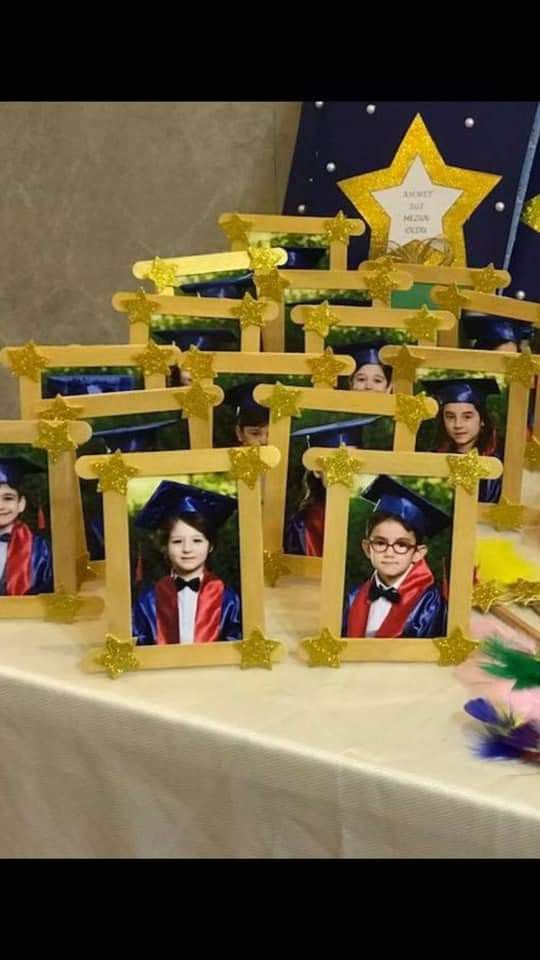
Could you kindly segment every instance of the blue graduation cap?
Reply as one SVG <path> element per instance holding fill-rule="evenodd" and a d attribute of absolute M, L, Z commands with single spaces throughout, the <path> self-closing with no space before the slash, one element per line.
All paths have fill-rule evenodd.
<path fill-rule="evenodd" d="M 143 452 L 154 449 L 157 435 L 160 429 L 170 426 L 179 424 L 179 418 L 171 418 L 166 420 L 129 426 L 93 431 L 93 438 L 101 439 L 109 452 L 114 452 L 118 449 L 125 453 Z"/>
<path fill-rule="evenodd" d="M 256 289 L 253 280 L 253 275 L 251 271 L 237 277 L 209 280 L 201 282 L 182 284 L 180 288 L 183 293 L 204 297 L 242 299 L 248 291 L 252 296 L 256 296 Z"/>
<path fill-rule="evenodd" d="M 364 364 L 375 364 L 385 367 L 379 357 L 379 350 L 383 347 L 387 345 L 385 341 L 379 340 L 366 343 L 361 343 L 343 344 L 333 347 L 334 354 L 352 356 L 355 361 L 357 372 Z"/>
<path fill-rule="evenodd" d="M 488 315 L 473 311 L 463 312 L 463 327 L 465 335 L 468 339 L 475 340 L 475 349 L 482 349 L 491 350 L 503 343 L 519 343 L 524 340 L 531 340 L 533 333 L 533 324 L 525 321 Z"/>
<path fill-rule="evenodd" d="M 226 392 L 224 402 L 235 409 L 235 413 L 239 426 L 248 425 L 256 426 L 269 423 L 270 413 L 269 408 L 261 405 L 253 398 L 253 390 L 258 385 L 259 381 L 242 382 L 232 387 Z"/>
<path fill-rule="evenodd" d="M 0 484 L 5 484 L 15 489 L 18 489 L 24 476 L 28 474 L 39 473 L 45 472 L 46 467 L 32 461 L 21 455 L 13 456 L 0 455 Z"/>
<path fill-rule="evenodd" d="M 47 374 L 46 379 L 45 392 L 47 398 L 54 398 L 59 394 L 63 396 L 95 394 L 127 391 L 136 389 L 137 378 L 135 374 L 128 373 L 118 374 L 97 372 L 89 374 Z"/>
<path fill-rule="evenodd" d="M 229 349 L 233 346 L 238 348 L 238 340 L 234 332 L 227 328 L 199 327 L 182 327 L 166 329 L 152 329 L 152 337 L 157 343 L 166 344 L 175 344 L 183 351 L 188 350 L 190 346 L 196 346 L 199 350 L 218 351 Z"/>
<path fill-rule="evenodd" d="M 363 415 L 344 421 L 304 428 L 291 432 L 291 438 L 304 438 L 307 446 L 337 447 L 343 444 L 350 446 L 358 446 L 359 429 L 379 419 L 379 415 Z"/>
<path fill-rule="evenodd" d="M 138 515 L 134 525 L 140 528 L 155 529 L 168 519 L 182 513 L 198 513 L 203 514 L 214 529 L 218 529 L 237 510 L 237 502 L 236 498 L 220 494 L 187 484 L 167 480 L 163 480 Z"/>
<path fill-rule="evenodd" d="M 425 388 L 426 392 L 437 399 L 438 403 L 442 406 L 448 403 L 456 403 L 460 402 L 472 404 L 477 407 L 485 407 L 489 395 L 496 395 L 500 393 L 499 387 L 495 378 L 485 378 L 426 380 L 421 381 L 421 385 Z"/>
<path fill-rule="evenodd" d="M 380 475 L 361 493 L 362 498 L 374 504 L 374 510 L 391 514 L 399 518 L 423 536 L 431 536 L 442 531 L 450 525 L 451 517 L 443 511 L 423 497 L 386 475 Z"/>
<path fill-rule="evenodd" d="M 282 248 L 287 251 L 287 260 L 281 269 L 316 269 L 322 257 L 326 252 L 326 247 L 310 247 L 286 246 Z"/>

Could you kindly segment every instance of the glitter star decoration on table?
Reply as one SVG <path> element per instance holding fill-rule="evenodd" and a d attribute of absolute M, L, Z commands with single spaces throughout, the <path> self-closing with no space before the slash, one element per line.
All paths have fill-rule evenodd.
<path fill-rule="evenodd" d="M 191 387 L 184 392 L 178 392 L 173 395 L 175 399 L 182 411 L 182 418 L 196 417 L 206 421 L 209 419 L 209 407 L 213 406 L 216 401 L 215 394 L 211 391 L 205 389 L 199 382 L 195 382 Z"/>
<path fill-rule="evenodd" d="M 263 404 L 271 410 L 271 422 L 275 423 L 286 417 L 293 417 L 300 416 L 302 411 L 299 405 L 302 395 L 302 390 L 284 386 L 278 381 L 275 385 L 269 397 Z"/>
<path fill-rule="evenodd" d="M 105 638 L 105 648 L 103 652 L 96 656 L 95 661 L 98 665 L 103 666 L 108 674 L 112 679 L 116 679 L 124 673 L 128 671 L 133 671 L 138 669 L 140 665 L 133 652 L 134 648 L 132 640 L 121 640 L 112 634 L 108 633 Z"/>
<path fill-rule="evenodd" d="M 160 374 L 168 374 L 169 368 L 172 364 L 173 351 L 159 346 L 154 341 L 150 340 L 144 350 L 133 357 L 134 363 L 141 367 L 145 375 Z"/>
<path fill-rule="evenodd" d="M 56 592 L 43 597 L 45 606 L 45 620 L 54 622 L 69 623 L 73 622 L 82 604 L 82 599 L 76 594 L 69 593 L 61 585 Z"/>
<path fill-rule="evenodd" d="M 331 387 L 337 386 L 338 377 L 346 367 L 346 363 L 342 360 L 338 360 L 335 356 L 331 347 L 328 345 L 321 356 L 305 360 L 311 371 L 311 375 L 312 383 L 324 383 Z"/>
<path fill-rule="evenodd" d="M 416 340 L 423 339 L 427 339 L 436 343 L 439 326 L 439 320 L 424 304 L 417 312 L 404 320 L 404 326 L 411 337 Z"/>
<path fill-rule="evenodd" d="M 540 603 L 540 582 L 528 581 L 524 579 L 519 579 L 508 586 L 508 588 L 513 602 L 519 605 L 524 606 Z"/>
<path fill-rule="evenodd" d="M 455 488 L 461 485 L 470 495 L 475 492 L 478 481 L 489 476 L 489 471 L 481 465 L 478 450 L 474 448 L 466 454 L 450 454 L 446 457 L 449 466 L 450 472 L 448 479 L 449 485 Z"/>
<path fill-rule="evenodd" d="M 332 311 L 327 300 L 314 307 L 306 309 L 306 319 L 304 325 L 304 331 L 316 333 L 323 338 L 327 336 L 331 327 L 339 325 L 339 318 Z"/>
<path fill-rule="evenodd" d="M 393 374 L 394 380 L 404 379 L 414 382 L 416 378 L 416 372 L 418 367 L 422 366 L 422 362 L 426 359 L 422 356 L 417 356 L 412 354 L 407 346 L 403 345 L 399 350 L 395 358 L 391 363 L 393 370 Z"/>
<path fill-rule="evenodd" d="M 176 282 L 176 267 L 174 263 L 168 263 L 156 256 L 152 262 L 151 266 L 145 277 L 153 282 L 158 293 L 169 287 L 174 287 Z"/>
<path fill-rule="evenodd" d="M 191 344 L 187 353 L 183 353 L 178 365 L 190 374 L 194 381 L 205 379 L 212 379 L 215 375 L 214 365 L 215 357 L 213 353 L 201 350 L 193 344 Z"/>
<path fill-rule="evenodd" d="M 463 633 L 460 627 L 455 627 L 448 637 L 432 640 L 439 651 L 439 660 L 438 662 L 440 666 L 456 666 L 464 662 L 478 647 L 478 643 L 473 641 Z"/>
<path fill-rule="evenodd" d="M 115 453 L 100 461 L 95 462 L 91 464 L 92 472 L 99 477 L 98 492 L 103 492 L 112 491 L 126 496 L 129 479 L 137 475 L 139 471 L 137 468 L 130 466 L 124 461 L 121 451 L 117 450 Z"/>
<path fill-rule="evenodd" d="M 30 341 L 22 347 L 18 348 L 8 348 L 7 353 L 8 361 L 10 369 L 13 375 L 26 377 L 35 382 L 39 382 L 42 370 L 46 369 L 49 365 L 47 358 L 37 352 L 36 347 L 33 341 Z"/>
<path fill-rule="evenodd" d="M 524 205 L 522 209 L 521 222 L 528 226 L 535 231 L 540 233 L 540 194 L 534 197 L 529 199 Z"/>
<path fill-rule="evenodd" d="M 540 470 L 540 441 L 534 436 L 525 444 L 525 454 L 524 456 L 526 465 L 529 470 L 534 471 Z"/>
<path fill-rule="evenodd" d="M 249 234 L 253 226 L 252 222 L 242 219 L 236 212 L 220 224 L 222 230 L 230 243 L 242 244 L 246 249 L 249 245 Z"/>
<path fill-rule="evenodd" d="M 472 607 L 479 610 L 484 614 L 488 613 L 494 603 L 502 603 L 507 594 L 506 588 L 501 584 L 494 580 L 487 581 L 478 583 L 474 586 L 472 600 Z"/>
<path fill-rule="evenodd" d="M 272 552 L 264 550 L 264 575 L 266 583 L 271 587 L 275 587 L 280 577 L 291 574 L 291 570 L 287 565 L 284 560 L 283 554 L 279 551 Z"/>
<path fill-rule="evenodd" d="M 328 219 L 324 221 L 324 236 L 329 242 L 333 242 L 337 241 L 346 243 L 351 235 L 354 231 L 354 226 L 346 217 L 341 209 L 333 219 Z"/>
<path fill-rule="evenodd" d="M 159 312 L 158 306 L 149 299 L 143 288 L 139 288 L 138 292 L 131 298 L 122 300 L 121 305 L 122 309 L 127 313 L 130 323 L 141 322 L 150 327 L 152 316 Z"/>
<path fill-rule="evenodd" d="M 51 405 L 42 411 L 39 415 L 39 419 L 53 421 L 58 420 L 73 421 L 79 419 L 83 411 L 83 407 L 66 402 L 63 396 L 57 395 Z"/>
<path fill-rule="evenodd" d="M 241 659 L 240 666 L 243 669 L 258 667 L 268 669 L 272 669 L 272 655 L 274 651 L 280 647 L 280 643 L 266 638 L 264 634 L 259 628 L 255 628 L 250 634 L 248 638 L 234 643 L 234 647 L 240 652 Z"/>
<path fill-rule="evenodd" d="M 475 291 L 490 294 L 494 294 L 501 284 L 500 280 L 497 278 L 497 274 L 493 263 L 476 272 L 471 271 L 470 276 Z"/>
<path fill-rule="evenodd" d="M 461 316 L 461 310 L 467 307 L 469 301 L 469 297 L 463 294 L 455 283 L 447 286 L 446 288 L 438 290 L 432 290 L 429 297 L 439 306 L 453 314 L 458 321 Z"/>
<path fill-rule="evenodd" d="M 241 329 L 245 329 L 252 326 L 263 328 L 266 322 L 264 318 L 265 305 L 263 301 L 257 300 L 248 292 L 244 296 L 239 306 L 236 306 L 231 309 L 231 315 L 239 319 Z"/>
<path fill-rule="evenodd" d="M 501 496 L 498 504 L 495 505 L 489 509 L 486 519 L 489 524 L 499 531 L 510 530 L 519 530 L 523 523 L 523 517 L 524 509 L 523 505 L 511 503 L 505 496 Z"/>
<path fill-rule="evenodd" d="M 530 387 L 532 378 L 540 373 L 540 359 L 532 355 L 529 347 L 523 347 L 522 352 L 516 356 L 505 356 L 506 376 L 510 382 L 518 382 L 526 387 Z"/>
<path fill-rule="evenodd" d="M 272 272 L 276 267 L 280 259 L 280 253 L 270 247 L 260 244 L 248 247 L 248 255 L 250 263 L 250 269 L 260 276 L 266 275 Z"/>
<path fill-rule="evenodd" d="M 362 471 L 362 461 L 354 458 L 347 451 L 346 447 L 342 445 L 337 452 L 325 457 L 321 457 L 317 459 L 317 466 L 326 473 L 327 485 L 340 484 L 352 489 L 354 476 Z"/>
<path fill-rule="evenodd" d="M 281 302 L 285 290 L 290 286 L 290 282 L 285 278 L 281 276 L 277 268 L 275 268 L 266 273 L 255 272 L 253 277 L 259 298 L 266 298 L 274 301 Z"/>
<path fill-rule="evenodd" d="M 430 418 L 430 414 L 426 404 L 426 394 L 423 392 L 416 395 L 396 394 L 396 406 L 395 421 L 405 423 L 408 428 L 413 434 L 417 432 L 418 427 L 421 422 Z"/>
<path fill-rule="evenodd" d="M 32 446 L 39 449 L 43 449 L 47 451 L 53 463 L 57 462 L 62 454 L 76 449 L 77 445 L 69 434 L 69 425 L 67 421 L 61 420 L 50 421 L 39 420 L 37 426 L 37 437 L 33 442 Z"/>
<path fill-rule="evenodd" d="M 381 300 L 386 306 L 390 306 L 392 292 L 397 289 L 399 285 L 396 280 L 394 270 L 382 269 L 365 273 L 364 280 L 367 291 L 372 300 Z"/>
<path fill-rule="evenodd" d="M 229 449 L 229 455 L 231 462 L 231 469 L 230 474 L 233 479 L 242 480 L 250 489 L 254 489 L 259 477 L 268 471 L 270 467 L 261 457 L 260 447 L 258 445 L 242 449 Z"/>
<path fill-rule="evenodd" d="M 341 655 L 347 646 L 347 641 L 343 641 L 337 638 L 325 627 L 321 632 L 319 636 L 307 638 L 301 642 L 301 646 L 305 649 L 308 655 L 309 667 L 322 666 L 326 666 L 339 669 L 341 660 Z"/>

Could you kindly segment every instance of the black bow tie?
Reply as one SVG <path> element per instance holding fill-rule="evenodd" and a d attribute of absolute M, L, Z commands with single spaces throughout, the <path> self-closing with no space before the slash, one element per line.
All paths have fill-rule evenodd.
<path fill-rule="evenodd" d="M 195 592 L 198 592 L 200 587 L 201 582 L 201 578 L 194 578 L 190 580 L 186 580 L 180 577 L 175 577 L 175 582 L 177 591 L 182 591 L 186 586 Z"/>
<path fill-rule="evenodd" d="M 369 599 L 371 603 L 381 597 L 382 597 L 391 603 L 398 603 L 401 598 L 397 589 L 393 587 L 388 587 L 386 588 L 378 585 L 375 580 L 373 580 L 369 590 Z"/>
<path fill-rule="evenodd" d="M 0 535 L 0 543 L 9 543 L 11 538 L 11 533 L 8 533 Z"/>

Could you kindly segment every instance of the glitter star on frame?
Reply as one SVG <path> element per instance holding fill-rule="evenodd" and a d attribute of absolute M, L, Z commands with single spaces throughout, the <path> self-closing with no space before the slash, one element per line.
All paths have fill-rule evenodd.
<path fill-rule="evenodd" d="M 437 317 L 424 304 L 417 312 L 410 317 L 405 318 L 404 324 L 410 336 L 416 340 L 423 339 L 427 339 L 435 344 L 439 327 L 439 322 Z"/>
<path fill-rule="evenodd" d="M 526 387 L 530 387 L 532 378 L 540 373 L 540 360 L 532 355 L 530 349 L 524 347 L 522 352 L 515 357 L 505 357 L 506 372 L 506 376 L 510 382 L 518 382 Z"/>
<path fill-rule="evenodd" d="M 527 201 L 523 207 L 520 221 L 540 234 L 540 194 Z"/>
<path fill-rule="evenodd" d="M 540 603 L 540 582 L 528 581 L 524 579 L 519 579 L 508 586 L 512 602 L 522 606 Z"/>
<path fill-rule="evenodd" d="M 453 314 L 458 321 L 461 316 L 461 310 L 467 307 L 469 302 L 469 298 L 461 292 L 456 283 L 448 285 L 444 290 L 433 290 L 430 295 L 432 300 L 439 306 Z"/>
<path fill-rule="evenodd" d="M 381 300 L 386 306 L 390 306 L 392 292 L 399 287 L 392 270 L 381 269 L 368 274 L 367 272 L 365 281 L 368 294 L 374 300 Z"/>
<path fill-rule="evenodd" d="M 272 423 L 276 423 L 286 417 L 296 417 L 301 415 L 301 409 L 299 405 L 302 394 L 302 390 L 285 387 L 278 381 L 275 385 L 269 398 L 264 402 L 264 406 L 270 407 L 271 413 L 271 419 Z"/>
<path fill-rule="evenodd" d="M 506 497 L 501 496 L 498 504 L 495 505 L 489 509 L 486 519 L 489 524 L 499 531 L 510 530 L 519 530 L 523 523 L 524 506 L 512 503 Z"/>
<path fill-rule="evenodd" d="M 354 231 L 354 227 L 347 219 L 341 209 L 336 216 L 332 219 L 325 220 L 323 225 L 325 238 L 331 243 L 336 241 L 346 243 L 351 235 Z"/>
<path fill-rule="evenodd" d="M 251 633 L 247 639 L 234 643 L 234 647 L 239 651 L 241 657 L 240 668 L 245 669 L 259 667 L 267 669 L 272 669 L 272 655 L 274 651 L 280 647 L 280 643 L 267 638 L 259 628 L 255 628 Z"/>
<path fill-rule="evenodd" d="M 48 421 L 40 420 L 37 427 L 37 437 L 32 445 L 39 449 L 43 449 L 47 451 L 53 463 L 56 463 L 62 454 L 76 449 L 77 445 L 71 437 L 68 430 L 68 422 L 63 420 Z"/>
<path fill-rule="evenodd" d="M 534 436 L 525 444 L 525 462 L 528 469 L 532 471 L 536 471 L 540 470 L 540 441 Z"/>
<path fill-rule="evenodd" d="M 448 637 L 432 640 L 439 651 L 439 659 L 438 664 L 441 666 L 456 666 L 464 662 L 477 649 L 479 645 L 464 634 L 460 627 L 456 627 Z"/>
<path fill-rule="evenodd" d="M 229 242 L 241 244 L 247 249 L 249 245 L 249 233 L 253 227 L 253 223 L 242 219 L 239 215 L 235 213 L 225 221 L 220 224 L 221 228 Z"/>
<path fill-rule="evenodd" d="M 403 345 L 392 362 L 394 380 L 406 379 L 414 382 L 416 378 L 416 374 L 417 368 L 421 366 L 425 358 L 418 356 L 413 356 L 407 346 Z"/>
<path fill-rule="evenodd" d="M 479 480 L 489 476 L 489 471 L 480 464 L 480 459 L 477 449 L 475 448 L 466 454 L 450 454 L 446 457 L 450 470 L 450 474 L 448 478 L 449 485 L 453 487 L 461 486 L 470 494 L 474 493 Z"/>
<path fill-rule="evenodd" d="M 213 379 L 215 372 L 214 367 L 215 355 L 207 351 L 202 351 L 192 343 L 189 348 L 187 354 L 183 354 L 179 364 L 181 368 L 189 373 L 194 381 L 205 379 Z"/>
<path fill-rule="evenodd" d="M 141 287 L 133 298 L 123 300 L 121 305 L 127 314 L 130 323 L 142 322 L 150 328 L 152 316 L 160 311 L 155 304 L 149 300 L 146 293 L 143 288 Z"/>
<path fill-rule="evenodd" d="M 431 417 L 426 405 L 426 394 L 423 392 L 416 395 L 396 394 L 396 409 L 395 418 L 396 422 L 404 422 L 413 435 L 417 432 L 419 424 L 423 421 Z"/>
<path fill-rule="evenodd" d="M 264 575 L 266 583 L 271 587 L 275 587 L 278 581 L 281 576 L 290 575 L 291 571 L 285 562 L 282 553 L 278 551 L 272 552 L 264 550 Z"/>
<path fill-rule="evenodd" d="M 499 603 L 503 601 L 506 595 L 507 591 L 501 584 L 494 580 L 490 580 L 476 584 L 473 590 L 472 607 L 479 610 L 484 614 L 488 613 L 493 604 Z"/>
<path fill-rule="evenodd" d="M 92 472 L 99 477 L 98 492 L 103 492 L 112 491 L 126 496 L 129 479 L 137 475 L 139 471 L 137 468 L 127 465 L 123 459 L 121 451 L 117 450 L 115 453 L 107 457 L 107 459 L 101 462 L 94 462 L 91 466 Z"/>
<path fill-rule="evenodd" d="M 258 445 L 242 449 L 229 449 L 229 455 L 231 462 L 231 469 L 230 474 L 233 479 L 242 480 L 250 489 L 254 489 L 258 478 L 269 470 L 269 466 L 261 457 L 260 447 Z"/>
<path fill-rule="evenodd" d="M 309 308 L 306 312 L 306 320 L 304 324 L 304 332 L 314 332 L 323 338 L 327 336 L 331 327 L 339 325 L 339 318 L 332 311 L 327 300 L 315 307 Z"/>
<path fill-rule="evenodd" d="M 168 374 L 170 365 L 173 363 L 172 357 L 174 353 L 170 350 L 164 349 L 158 346 L 154 341 L 150 340 L 144 351 L 134 356 L 134 363 L 141 367 L 145 375 L 160 374 Z"/>
<path fill-rule="evenodd" d="M 61 585 L 55 593 L 44 596 L 45 610 L 45 615 L 44 620 L 49 621 L 63 623 L 69 623 L 73 622 L 82 604 L 81 598 L 76 594 L 68 593 Z"/>
<path fill-rule="evenodd" d="M 281 302 L 285 290 L 290 286 L 290 282 L 286 279 L 282 277 L 277 269 L 274 269 L 262 275 L 259 271 L 254 273 L 254 280 L 259 298 L 266 298 L 277 302 Z"/>
<path fill-rule="evenodd" d="M 317 463 L 318 467 L 324 471 L 326 475 L 328 485 L 341 484 L 349 488 L 352 488 L 354 476 L 362 471 L 362 462 L 349 455 L 345 446 L 343 444 L 337 452 L 325 457 L 318 458 Z"/>
<path fill-rule="evenodd" d="M 196 417 L 206 421 L 209 419 L 209 407 L 215 403 L 215 397 L 213 393 L 205 389 L 199 382 L 195 382 L 185 393 L 175 393 L 174 398 L 182 410 L 182 418 Z"/>
<path fill-rule="evenodd" d="M 315 637 L 311 637 L 301 641 L 301 646 L 305 649 L 308 654 L 310 667 L 323 666 L 335 668 L 339 668 L 341 663 L 341 655 L 347 646 L 347 641 L 343 641 L 337 638 L 325 627 L 319 636 Z"/>
<path fill-rule="evenodd" d="M 346 367 L 346 363 L 342 360 L 338 360 L 335 356 L 331 347 L 328 345 L 321 356 L 311 359 L 307 359 L 307 363 L 311 371 L 311 375 L 312 383 L 324 383 L 331 387 L 336 387 L 338 378 Z"/>
<path fill-rule="evenodd" d="M 7 352 L 8 360 L 10 369 L 13 375 L 26 377 L 34 382 L 39 382 L 42 370 L 46 369 L 49 365 L 47 358 L 37 352 L 34 341 L 30 341 L 21 348 L 10 348 Z"/>
<path fill-rule="evenodd" d="M 39 419 L 44 420 L 53 421 L 57 420 L 72 421 L 79 419 L 83 411 L 83 407 L 73 404 L 67 403 L 62 395 L 57 395 L 52 404 L 39 414 Z"/>
<path fill-rule="evenodd" d="M 176 282 L 176 265 L 165 262 L 158 257 L 155 257 L 150 268 L 145 277 L 153 282 L 158 293 L 169 287 L 174 287 Z"/>
<path fill-rule="evenodd" d="M 239 319 L 241 330 L 253 326 L 263 329 L 266 323 L 264 316 L 265 305 L 263 301 L 257 300 L 248 292 L 244 296 L 240 306 L 231 308 L 231 315 Z"/>
<path fill-rule="evenodd" d="M 495 270 L 493 262 L 478 272 L 470 272 L 471 280 L 475 291 L 490 294 L 494 294 L 499 289 L 500 283 Z"/>
<path fill-rule="evenodd" d="M 133 653 L 134 647 L 132 640 L 122 640 L 116 637 L 112 634 L 108 633 L 105 638 L 105 650 L 94 659 L 96 663 L 104 667 L 111 679 L 116 679 L 125 672 L 137 670 L 140 666 L 139 662 Z"/>
<path fill-rule="evenodd" d="M 248 255 L 251 269 L 260 276 L 266 275 L 272 272 L 276 267 L 281 255 L 271 248 L 259 244 L 257 245 L 248 247 Z"/>

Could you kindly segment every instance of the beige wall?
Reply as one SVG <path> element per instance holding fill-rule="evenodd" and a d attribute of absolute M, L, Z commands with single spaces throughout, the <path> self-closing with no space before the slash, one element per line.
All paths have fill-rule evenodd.
<path fill-rule="evenodd" d="M 0 168 L 2 204 L 0 238 L 0 345 L 25 343 L 30 337 L 38 343 L 100 343 L 123 340 L 125 326 L 109 305 L 114 290 L 132 288 L 135 282 L 130 270 L 134 260 L 226 249 L 226 242 L 215 221 L 222 211 L 280 212 L 299 116 L 300 103 L 244 102 L 15 103 L 0 103 Z M 14 378 L 0 369 L 0 417 L 17 416 Z"/>

